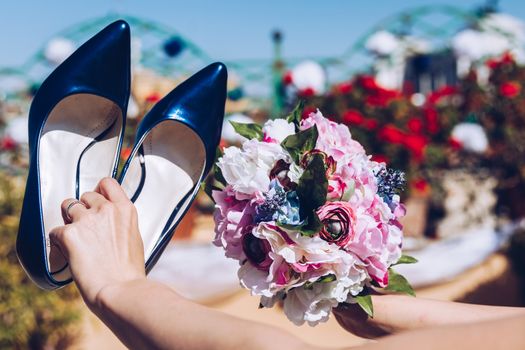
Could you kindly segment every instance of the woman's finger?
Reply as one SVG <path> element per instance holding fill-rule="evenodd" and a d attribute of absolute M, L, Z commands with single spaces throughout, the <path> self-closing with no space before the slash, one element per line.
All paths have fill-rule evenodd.
<path fill-rule="evenodd" d="M 56 227 L 51 230 L 49 234 L 50 245 L 55 256 L 57 261 L 59 260 L 63 261 L 63 259 L 67 260 L 69 255 L 68 252 L 68 246 L 67 241 L 69 238 L 67 237 L 74 233 L 71 233 L 75 230 L 74 225 L 67 225 L 63 226 Z M 64 265 L 62 263 L 57 265 Z"/>
<path fill-rule="evenodd" d="M 63 219 L 65 224 L 69 224 L 80 219 L 87 211 L 86 205 L 83 202 L 76 199 L 71 198 L 63 201 L 61 205 L 61 210 Z"/>
<path fill-rule="evenodd" d="M 102 194 L 106 198 L 112 202 L 126 202 L 130 200 L 120 185 L 116 180 L 112 178 L 106 177 L 101 180 L 96 187 L 95 192 Z"/>
<path fill-rule="evenodd" d="M 86 204 L 88 208 L 99 208 L 103 205 L 108 201 L 103 195 L 97 192 L 85 192 L 81 197 L 81 201 Z"/>

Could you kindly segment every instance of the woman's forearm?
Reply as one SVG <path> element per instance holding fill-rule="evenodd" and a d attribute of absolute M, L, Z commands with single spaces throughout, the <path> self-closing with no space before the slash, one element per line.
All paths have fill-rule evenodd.
<path fill-rule="evenodd" d="M 488 306 L 459 303 L 431 300 L 395 295 L 380 295 L 372 297 L 374 306 L 374 318 L 369 321 L 390 332 L 394 332 L 441 325 L 468 323 L 486 321 L 522 315 L 525 315 L 525 310 L 521 308 Z"/>
<path fill-rule="evenodd" d="M 524 349 L 525 343 L 525 316 L 519 316 L 517 317 L 509 317 L 487 321 L 444 326 L 422 329 L 384 338 L 380 342 L 371 343 L 355 348 L 355 350 L 385 350 L 392 349 L 417 350 L 421 349 L 430 350 L 453 349 L 471 350 L 494 349 L 519 350 Z"/>
<path fill-rule="evenodd" d="M 132 349 L 273 349 L 275 344 L 288 349 L 309 349 L 306 345 L 291 335 L 276 328 L 257 323 L 239 319 L 201 306 L 183 298 L 167 286 L 145 279 L 140 279 L 122 284 L 105 287 L 99 294 L 96 306 L 92 309 L 118 337 L 124 344 Z"/>

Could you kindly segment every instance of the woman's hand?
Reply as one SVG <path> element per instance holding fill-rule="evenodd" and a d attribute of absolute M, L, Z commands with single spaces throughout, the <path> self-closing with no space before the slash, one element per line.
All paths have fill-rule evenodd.
<path fill-rule="evenodd" d="M 80 201 L 85 205 L 77 204 L 70 206 L 74 199 L 66 199 L 62 204 L 62 212 L 66 226 L 57 227 L 50 232 L 50 237 L 52 244 L 56 244 L 69 263 L 73 277 L 87 305 L 95 312 L 99 302 L 97 298 L 104 287 L 115 284 L 145 278 L 143 245 L 138 228 L 138 220 L 136 210 L 132 202 L 128 198 L 116 180 L 109 178 L 103 178 L 93 192 L 87 192 L 82 195 Z"/>
<path fill-rule="evenodd" d="M 360 308 L 357 304 L 341 304 L 334 311 L 336 318 L 341 326 L 348 331 L 362 337 L 372 338 L 405 331 L 451 325 L 468 324 L 478 322 L 496 320 L 510 317 L 523 316 L 525 311 L 521 308 L 486 306 L 433 300 L 424 299 L 401 295 L 372 295 L 372 301 L 374 308 L 374 317 L 370 318 Z"/>
<path fill-rule="evenodd" d="M 391 333 L 377 323 L 371 318 L 356 304 L 343 303 L 338 305 L 338 307 L 333 309 L 333 312 L 340 326 L 349 332 L 360 337 L 371 339 L 387 335 Z"/>

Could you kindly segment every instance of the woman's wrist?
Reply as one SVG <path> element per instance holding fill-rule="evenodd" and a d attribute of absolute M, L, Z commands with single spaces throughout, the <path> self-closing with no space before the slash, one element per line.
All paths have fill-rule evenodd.
<path fill-rule="evenodd" d="M 112 307 L 127 291 L 133 290 L 143 284 L 148 282 L 145 276 L 139 278 L 109 283 L 100 288 L 95 294 L 93 300 L 86 301 L 88 306 L 97 316 L 101 317 L 108 312 L 110 312 Z"/>

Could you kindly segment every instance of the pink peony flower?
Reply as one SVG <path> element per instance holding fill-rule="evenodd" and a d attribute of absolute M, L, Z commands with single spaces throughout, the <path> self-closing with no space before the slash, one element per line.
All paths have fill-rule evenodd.
<path fill-rule="evenodd" d="M 356 219 L 353 209 L 348 202 L 339 201 L 337 202 L 329 202 L 317 210 L 317 213 L 323 225 L 323 227 L 319 233 L 320 237 L 327 242 L 336 244 L 340 247 L 344 247 L 353 237 L 355 234 L 353 225 L 354 226 Z"/>
<path fill-rule="evenodd" d="M 397 220 L 389 207 L 380 197 L 376 196 L 371 206 L 367 209 L 359 207 L 356 214 L 355 233 L 354 237 L 348 244 L 345 249 L 355 254 L 365 265 L 367 271 L 370 276 L 379 286 L 383 287 L 388 284 L 388 268 L 400 258 L 401 254 L 402 231 L 399 226 L 392 224 Z"/>
<path fill-rule="evenodd" d="M 341 200 L 344 196 L 345 192 L 347 191 L 348 187 L 347 183 L 344 181 L 340 175 L 332 175 L 328 180 L 328 191 L 327 198 L 330 200 Z"/>
<path fill-rule="evenodd" d="M 212 191 L 213 198 L 216 203 L 216 210 L 214 215 L 215 227 L 215 236 L 213 244 L 224 249 L 226 256 L 240 261 L 246 259 L 242 245 L 242 238 L 246 231 L 246 228 L 253 224 L 253 218 L 255 211 L 249 200 L 237 200 L 230 186 L 222 191 Z"/>
<path fill-rule="evenodd" d="M 311 113 L 308 118 L 302 120 L 300 129 L 304 130 L 316 125 L 319 135 L 316 145 L 316 148 L 324 152 L 333 157 L 336 162 L 347 159 L 349 155 L 358 154 L 364 154 L 365 152 L 360 143 L 352 139 L 350 132 L 347 126 L 333 122 L 324 117 L 318 109 L 316 113 Z"/>

